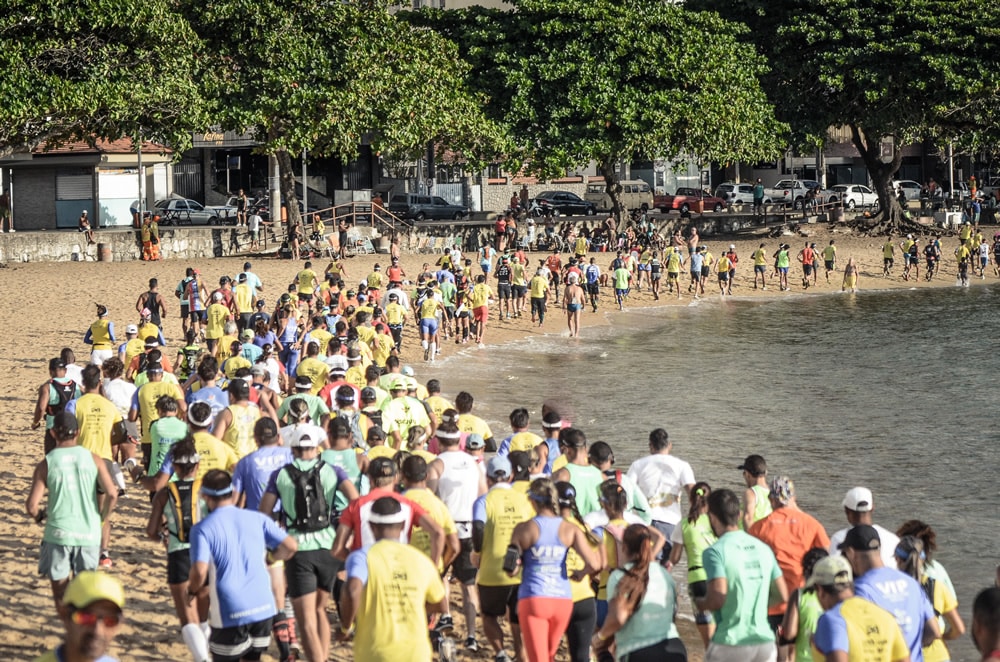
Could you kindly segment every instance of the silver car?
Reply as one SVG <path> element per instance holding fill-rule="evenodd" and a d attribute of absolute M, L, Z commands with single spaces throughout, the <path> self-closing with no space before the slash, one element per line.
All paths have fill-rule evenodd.
<path fill-rule="evenodd" d="M 236 209 L 226 206 L 214 207 L 206 207 L 194 200 L 179 198 L 171 198 L 158 201 L 154 204 L 153 213 L 160 217 L 160 223 L 164 225 L 198 224 L 207 225 L 223 224 L 230 221 L 235 222 Z"/>

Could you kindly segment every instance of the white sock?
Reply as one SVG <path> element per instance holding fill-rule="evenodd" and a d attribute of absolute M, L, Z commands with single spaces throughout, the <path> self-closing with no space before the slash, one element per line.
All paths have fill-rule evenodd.
<path fill-rule="evenodd" d="M 210 638 L 211 634 L 211 627 L 208 622 L 204 622 L 200 624 L 200 628 L 202 631 L 207 642 Z"/>
<path fill-rule="evenodd" d="M 429 345 L 429 351 L 431 355 L 434 355 L 436 351 L 437 343 L 433 342 L 432 341 Z"/>
<path fill-rule="evenodd" d="M 210 658 L 208 647 L 208 642 L 205 634 L 199 625 L 194 623 L 190 623 L 182 627 L 182 637 L 185 643 L 192 655 L 193 662 L 208 662 Z"/>
<path fill-rule="evenodd" d="M 427 350 L 429 345 L 427 340 L 422 340 L 421 343 L 422 349 Z"/>

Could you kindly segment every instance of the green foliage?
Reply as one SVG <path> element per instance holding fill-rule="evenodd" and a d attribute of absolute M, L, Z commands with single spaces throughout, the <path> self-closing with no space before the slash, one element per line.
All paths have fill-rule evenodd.
<path fill-rule="evenodd" d="M 205 108 L 198 90 L 198 39 L 171 0 L 8 0 L 0 17 L 0 129 L 0 153 L 74 139 L 91 140 L 141 136 L 181 150 L 190 145 L 192 132 L 206 125 Z"/>
<path fill-rule="evenodd" d="M 457 57 L 457 48 L 433 33 L 413 28 L 382 9 L 346 3 L 282 0 L 213 0 L 188 4 L 192 22 L 207 41 L 218 62 L 209 93 L 219 101 L 219 119 L 226 128 L 254 131 L 262 141 L 264 151 L 286 150 L 295 154 L 304 148 L 315 154 L 351 159 L 366 138 L 378 149 L 415 150 L 431 139 L 474 151 L 499 141 L 499 132 L 484 117 L 465 86 L 466 65 Z"/>
<path fill-rule="evenodd" d="M 693 154 L 705 161 L 758 160 L 780 154 L 784 127 L 778 123 L 757 79 L 765 72 L 762 59 L 734 37 L 742 28 L 713 14 L 691 12 L 679 6 L 640 0 L 513 0 L 514 12 L 476 8 L 459 12 L 424 11 L 409 17 L 414 23 L 433 27 L 458 45 L 462 56 L 472 64 L 472 86 L 487 99 L 486 113 L 510 132 L 519 149 L 513 162 L 525 159 L 530 169 L 541 174 L 556 174 L 566 168 L 593 160 L 606 165 L 622 158 L 651 158 Z"/>

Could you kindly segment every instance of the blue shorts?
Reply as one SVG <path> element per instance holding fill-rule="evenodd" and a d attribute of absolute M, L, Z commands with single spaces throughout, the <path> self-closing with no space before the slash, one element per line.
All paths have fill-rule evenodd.
<path fill-rule="evenodd" d="M 582 310 L 582 304 L 574 303 L 576 304 L 567 304 L 567 311 L 571 313 L 576 312 Z"/>
<path fill-rule="evenodd" d="M 437 318 L 424 318 L 419 321 L 419 330 L 421 334 L 434 335 L 438 330 L 439 325 Z"/>
<path fill-rule="evenodd" d="M 755 265 L 754 268 L 755 273 L 765 274 L 766 272 L 766 265 Z"/>
<path fill-rule="evenodd" d="M 777 269 L 779 273 L 786 275 L 787 275 L 789 267 L 778 267 Z"/>

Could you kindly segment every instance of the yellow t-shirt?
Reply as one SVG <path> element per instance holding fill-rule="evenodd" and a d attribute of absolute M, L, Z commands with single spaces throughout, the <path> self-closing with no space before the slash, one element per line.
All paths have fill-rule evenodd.
<path fill-rule="evenodd" d="M 576 603 L 596 596 L 593 587 L 590 577 L 586 577 L 578 581 L 570 580 L 572 601 Z M 566 568 L 567 574 L 572 575 L 575 571 L 583 569 L 586 565 L 584 561 L 574 549 L 570 548 L 567 553 L 566 560 Z M 586 533 L 587 529 L 584 525 L 574 519 L 570 518 L 566 520 L 576 526 Z M 593 547 L 596 552 L 597 547 Z"/>
<path fill-rule="evenodd" d="M 681 258 L 679 253 L 673 252 L 667 257 L 666 272 L 677 274 L 680 272 L 681 264 Z"/>
<path fill-rule="evenodd" d="M 491 438 L 493 434 L 488 424 L 480 418 L 472 414 L 460 414 L 457 424 L 460 432 L 468 434 L 478 434 L 482 436 L 484 440 Z"/>
<path fill-rule="evenodd" d="M 253 432 L 257 420 L 261 418 L 261 412 L 257 405 L 249 403 L 245 405 L 229 405 L 228 409 L 231 414 L 232 419 L 223 436 L 223 442 L 232 448 L 238 457 L 242 458 L 256 450 L 256 445 Z"/>
<path fill-rule="evenodd" d="M 386 322 L 390 325 L 402 325 L 404 322 L 406 313 L 406 309 L 400 304 L 397 302 L 387 304 L 385 311 Z"/>
<path fill-rule="evenodd" d="M 557 472 L 561 469 L 567 466 L 568 462 L 568 458 L 565 454 L 561 454 L 552 461 L 552 472 L 553 474 Z"/>
<path fill-rule="evenodd" d="M 887 241 L 883 246 L 883 257 L 889 259 L 894 258 L 894 246 L 891 241 Z"/>
<path fill-rule="evenodd" d="M 137 392 L 141 425 L 141 443 L 150 445 L 151 441 L 149 430 L 150 425 L 159 418 L 155 405 L 157 399 L 163 395 L 167 395 L 183 401 L 183 395 L 177 385 L 161 382 L 150 382 L 142 386 Z"/>
<path fill-rule="evenodd" d="M 905 638 L 891 613 L 860 597 L 853 596 L 836 605 L 820 618 L 831 618 L 842 623 L 846 633 L 848 651 L 850 659 L 865 660 L 894 660 L 908 657 L 909 651 Z M 812 648 L 817 659 L 825 659 L 824 653 L 817 648 L 814 641 Z"/>
<path fill-rule="evenodd" d="M 369 289 L 381 289 L 383 285 L 383 276 L 381 272 L 377 271 L 374 271 L 370 274 L 369 274 L 366 280 L 366 284 Z"/>
<path fill-rule="evenodd" d="M 224 337 L 224 326 L 230 314 L 230 310 L 225 305 L 218 303 L 212 303 L 207 310 L 207 320 L 205 332 L 205 338 L 215 340 Z"/>
<path fill-rule="evenodd" d="M 78 445 L 107 460 L 112 460 L 111 438 L 112 430 L 115 424 L 123 420 L 120 411 L 106 398 L 96 393 L 88 393 L 80 397 L 76 403 L 76 416 L 79 428 Z"/>
<path fill-rule="evenodd" d="M 236 284 L 234 291 L 234 295 L 238 310 L 242 314 L 250 314 L 254 312 L 253 308 L 254 292 L 252 287 L 246 283 Z"/>
<path fill-rule="evenodd" d="M 455 522 L 446 505 L 432 492 L 427 488 L 417 488 L 404 491 L 404 496 L 422 507 L 433 521 L 440 525 L 445 535 L 457 534 L 457 528 Z M 420 527 L 416 525 L 411 532 L 410 545 L 418 549 L 429 558 L 431 547 L 429 534 Z M 439 573 L 444 570 L 440 560 L 437 567 Z"/>
<path fill-rule="evenodd" d="M 216 357 L 217 361 L 220 366 L 228 359 L 232 356 L 231 347 L 232 343 L 238 340 L 235 336 L 229 335 L 220 337 L 217 348 Z"/>
<path fill-rule="evenodd" d="M 128 341 L 125 346 L 124 364 L 126 367 L 130 365 L 133 359 L 144 351 L 144 344 L 146 342 L 142 339 L 137 337 Z"/>
<path fill-rule="evenodd" d="M 395 448 L 385 445 L 371 446 L 366 453 L 369 460 L 373 460 L 382 457 L 386 457 L 392 459 L 398 452 Z"/>
<path fill-rule="evenodd" d="M 724 255 L 719 258 L 716 264 L 716 269 L 718 273 L 728 273 L 731 266 L 731 262 L 729 258 Z"/>
<path fill-rule="evenodd" d="M 330 369 L 325 363 L 313 357 L 308 357 L 299 363 L 296 370 L 298 376 L 305 376 L 309 378 L 312 384 L 310 392 L 313 395 L 317 395 L 321 389 L 325 386 Z"/>
<path fill-rule="evenodd" d="M 328 342 L 335 336 L 325 329 L 318 328 L 311 330 L 308 334 L 311 342 L 318 342 L 320 355 L 325 355 L 327 351 Z"/>
<path fill-rule="evenodd" d="M 360 389 L 364 388 L 367 383 L 365 377 L 365 367 L 362 365 L 356 365 L 348 368 L 343 379 L 348 383 L 355 386 Z"/>
<path fill-rule="evenodd" d="M 150 337 L 155 338 L 159 338 L 160 330 L 156 325 L 151 322 L 147 322 L 139 326 L 137 338 L 144 343 L 146 339 Z"/>
<path fill-rule="evenodd" d="M 945 614 L 958 608 L 958 600 L 942 581 L 936 581 L 934 585 L 933 607 L 936 614 Z M 943 640 L 938 638 L 931 645 L 923 648 L 923 654 L 925 662 L 946 662 L 952 658 Z"/>
<path fill-rule="evenodd" d="M 763 249 L 759 248 L 754 253 L 752 257 L 754 266 L 766 266 L 766 255 Z"/>
<path fill-rule="evenodd" d="M 394 346 L 393 338 L 389 335 L 378 333 L 373 340 L 372 345 L 373 362 L 381 368 L 384 368 Z"/>
<path fill-rule="evenodd" d="M 530 297 L 535 298 L 544 298 L 548 289 L 548 282 L 545 277 L 536 275 L 531 280 L 529 285 L 530 291 Z"/>
<path fill-rule="evenodd" d="M 243 368 L 250 369 L 253 367 L 250 361 L 242 356 L 231 356 L 223 363 L 223 373 L 230 379 L 234 379 L 238 371 Z"/>
<path fill-rule="evenodd" d="M 534 511 L 527 497 L 522 493 L 511 488 L 510 484 L 501 483 L 492 487 L 484 497 L 485 525 L 480 565 L 477 583 L 486 586 L 512 586 L 520 583 L 520 573 L 513 577 L 509 576 L 502 568 L 503 559 L 514 529 L 519 524 L 534 517 Z"/>
<path fill-rule="evenodd" d="M 297 292 L 300 294 L 310 295 L 314 293 L 314 289 L 317 281 L 316 275 L 314 271 L 310 269 L 304 269 L 296 275 L 297 285 Z"/>
<path fill-rule="evenodd" d="M 440 303 L 431 297 L 427 297 L 421 304 L 419 309 L 420 315 L 420 319 L 435 319 Z"/>
<path fill-rule="evenodd" d="M 492 294 L 492 291 L 490 287 L 484 283 L 479 283 L 473 287 L 468 296 L 468 303 L 470 308 L 477 308 L 487 305 L 489 298 Z"/>
<path fill-rule="evenodd" d="M 429 558 L 411 546 L 390 540 L 380 540 L 365 551 L 353 552 L 367 556 L 367 580 L 357 613 L 357 627 L 353 645 L 354 659 L 359 662 L 385 662 L 389 660 L 432 660 L 432 652 L 427 632 L 426 603 L 439 603 L 444 597 L 444 585 Z"/>
<path fill-rule="evenodd" d="M 206 431 L 198 431 L 193 434 L 196 450 L 200 459 L 197 478 L 201 479 L 209 470 L 217 469 L 232 472 L 240 459 L 232 448 Z"/>
<path fill-rule="evenodd" d="M 442 415 L 445 410 L 454 407 L 452 403 L 439 395 L 434 395 L 426 398 L 425 401 L 429 406 L 434 416 L 437 423 L 440 424 Z"/>
<path fill-rule="evenodd" d="M 510 451 L 529 451 L 544 441 L 540 436 L 530 432 L 520 432 L 512 435 L 509 445 Z"/>

